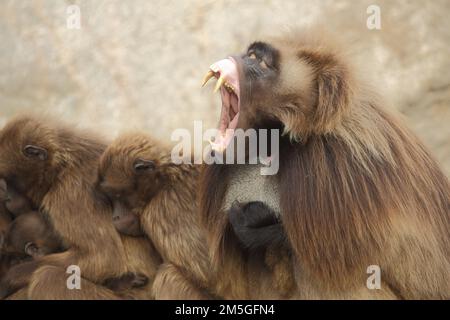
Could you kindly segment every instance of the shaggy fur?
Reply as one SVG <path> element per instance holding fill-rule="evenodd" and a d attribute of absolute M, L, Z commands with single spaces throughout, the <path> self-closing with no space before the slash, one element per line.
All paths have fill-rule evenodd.
<path fill-rule="evenodd" d="M 102 157 L 99 170 L 100 186 L 112 194 L 118 193 L 123 195 L 118 199 L 139 217 L 142 228 L 147 236 L 151 239 L 166 264 L 161 267 L 155 280 L 154 291 L 156 298 L 163 299 L 167 298 L 184 299 L 208 298 L 207 290 L 211 285 L 210 266 L 206 241 L 203 232 L 200 228 L 197 202 L 198 180 L 199 174 L 197 166 L 186 164 L 176 165 L 172 163 L 169 148 L 145 135 L 139 134 L 131 134 L 120 137 L 110 145 Z M 136 172 L 134 165 L 138 159 L 152 162 L 155 166 L 151 170 L 141 173 Z"/>
<path fill-rule="evenodd" d="M 133 259 L 141 259 L 142 254 L 136 257 L 127 255 L 130 251 L 114 228 L 111 222 L 111 211 L 109 206 L 96 191 L 94 187 L 97 163 L 106 145 L 100 140 L 84 133 L 69 129 L 61 125 L 26 117 L 21 117 L 7 123 L 0 133 L 0 175 L 12 186 L 31 200 L 34 206 L 39 207 L 63 241 L 68 250 L 62 253 L 52 254 L 32 262 L 19 265 L 8 273 L 7 281 L 2 282 L 1 295 L 4 296 L 17 289 L 30 284 L 29 298 L 51 298 L 62 299 L 76 295 L 80 299 L 97 299 L 96 291 L 80 290 L 69 292 L 64 283 L 60 283 L 62 276 L 69 265 L 78 265 L 82 273 L 82 277 L 94 283 L 101 283 L 110 278 L 118 277 L 122 274 L 135 271 Z M 46 151 L 46 154 L 33 157 L 26 154 L 26 148 L 31 145 L 36 146 Z M 154 262 L 138 272 L 147 273 L 149 278 L 153 276 L 158 264 Z M 46 264 L 57 267 L 44 267 L 45 271 L 35 271 Z M 52 280 L 51 271 L 59 270 Z M 40 288 L 46 292 L 35 291 Z M 147 298 L 152 296 L 149 292 Z"/>
<path fill-rule="evenodd" d="M 329 39 L 324 40 L 321 35 L 293 33 L 271 41 L 271 46 L 276 50 L 278 58 L 277 78 L 258 86 L 259 92 L 249 83 L 243 83 L 239 128 L 279 127 L 284 133 L 280 148 L 280 170 L 277 176 L 282 220 L 293 251 L 298 291 L 292 297 L 305 298 L 450 298 L 450 189 L 448 180 L 424 146 L 402 122 L 384 109 L 379 99 L 358 81 L 351 67 Z M 238 248 L 229 234 L 226 214 L 222 213 L 222 202 L 229 186 L 232 167 L 214 165 L 206 168 L 202 185 L 202 212 L 212 245 L 214 260 L 223 276 L 223 285 L 231 287 L 231 282 L 239 285 L 232 289 L 238 297 L 260 297 L 265 294 L 261 291 L 251 294 L 258 288 L 247 277 L 263 267 L 260 260 L 251 265 L 245 252 Z M 366 268 L 373 264 L 379 265 L 382 271 L 382 290 L 368 290 L 365 286 L 367 277 Z M 240 65 L 241 83 L 245 65 Z"/>

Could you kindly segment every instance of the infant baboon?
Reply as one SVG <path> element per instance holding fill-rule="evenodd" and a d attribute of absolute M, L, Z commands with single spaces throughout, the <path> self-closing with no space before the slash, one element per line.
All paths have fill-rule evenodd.
<path fill-rule="evenodd" d="M 53 253 L 64 251 L 64 247 L 60 238 L 54 231 L 48 221 L 38 212 L 34 211 L 22 214 L 12 221 L 6 233 L 2 244 L 1 245 L 1 251 L 4 255 L 13 257 L 17 260 L 14 264 L 30 259 L 41 257 Z"/>

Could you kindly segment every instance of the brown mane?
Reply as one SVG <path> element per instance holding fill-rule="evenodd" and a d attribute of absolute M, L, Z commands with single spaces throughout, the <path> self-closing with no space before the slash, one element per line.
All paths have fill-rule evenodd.
<path fill-rule="evenodd" d="M 325 290 L 342 289 L 357 284 L 356 274 L 363 275 L 370 264 L 380 265 L 386 282 L 400 292 L 402 297 L 449 297 L 450 261 L 450 186 L 447 178 L 421 142 L 401 121 L 384 110 L 378 98 L 356 82 L 350 68 L 335 52 L 324 45 L 314 43 L 300 46 L 296 54 L 299 63 L 305 63 L 312 71 L 314 104 L 287 104 L 272 108 L 271 112 L 284 124 L 284 133 L 280 145 L 280 168 L 278 172 L 282 221 L 297 261 Z M 204 222 L 209 232 L 215 264 L 223 268 L 232 268 L 236 274 L 244 269 L 245 256 L 229 256 L 236 247 L 227 237 L 227 217 L 221 206 L 228 185 L 227 172 L 232 169 L 223 165 L 205 166 L 203 174 L 201 208 Z M 295 41 L 291 40 L 278 42 L 283 65 L 283 49 Z M 405 263 L 394 271 L 392 264 Z"/>

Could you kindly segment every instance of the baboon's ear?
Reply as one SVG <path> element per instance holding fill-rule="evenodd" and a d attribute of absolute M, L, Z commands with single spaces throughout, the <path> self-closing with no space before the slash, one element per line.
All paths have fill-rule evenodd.
<path fill-rule="evenodd" d="M 141 173 L 150 171 L 154 170 L 156 166 L 155 165 L 154 161 L 150 160 L 138 159 L 134 162 L 134 169 L 136 173 Z"/>
<path fill-rule="evenodd" d="M 304 63 L 310 68 L 313 75 L 309 96 L 315 99 L 311 102 L 305 102 L 303 96 L 300 100 L 292 101 L 284 106 L 279 112 L 278 118 L 284 123 L 284 134 L 288 134 L 292 140 L 300 141 L 306 140 L 309 135 L 313 133 L 320 134 L 330 132 L 334 129 L 348 109 L 350 92 L 349 77 L 348 69 L 335 55 L 314 51 L 302 50 L 298 55 L 300 63 Z"/>
<path fill-rule="evenodd" d="M 27 255 L 32 257 L 36 257 L 40 255 L 38 246 L 34 243 L 32 242 L 28 242 L 25 244 L 24 251 Z"/>
<path fill-rule="evenodd" d="M 23 152 L 26 157 L 36 159 L 42 161 L 47 160 L 48 156 L 48 154 L 47 150 L 41 147 L 33 145 L 26 145 L 23 150 Z"/>
<path fill-rule="evenodd" d="M 299 63 L 303 63 L 307 68 L 311 70 L 311 85 L 309 91 L 305 93 L 313 99 L 308 102 L 304 94 L 300 94 L 279 108 L 276 115 L 284 125 L 284 130 L 283 134 L 289 135 L 292 140 L 300 142 L 306 141 L 309 135 L 314 134 L 323 134 L 333 131 L 343 115 L 348 109 L 350 92 L 349 77 L 347 69 L 334 55 L 315 51 L 304 50 L 298 53 Z M 299 80 L 304 78 L 299 75 Z"/>

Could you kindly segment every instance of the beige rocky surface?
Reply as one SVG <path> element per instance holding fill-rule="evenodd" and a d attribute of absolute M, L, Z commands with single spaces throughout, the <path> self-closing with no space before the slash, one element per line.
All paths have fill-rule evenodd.
<path fill-rule="evenodd" d="M 192 128 L 193 120 L 204 120 L 205 126 L 215 126 L 219 112 L 219 98 L 211 93 L 211 88 L 201 90 L 199 86 L 201 79 L 209 64 L 230 53 L 240 51 L 254 38 L 293 26 L 319 22 L 351 38 L 351 49 L 374 71 L 374 76 L 385 96 L 392 101 L 392 106 L 404 114 L 411 126 L 432 150 L 449 175 L 450 164 L 450 0 L 326 1 L 283 0 L 221 1 L 143 1 L 50 1 L 2 0 L 0 6 L 0 126 L 13 115 L 26 112 L 50 113 L 88 127 L 93 127 L 112 136 L 123 130 L 143 128 L 168 141 L 171 131 L 180 127 Z M 370 30 L 366 27 L 367 7 L 375 3 L 381 7 L 381 30 Z M 81 11 L 81 29 L 67 29 L 67 6 L 76 3 Z"/>

